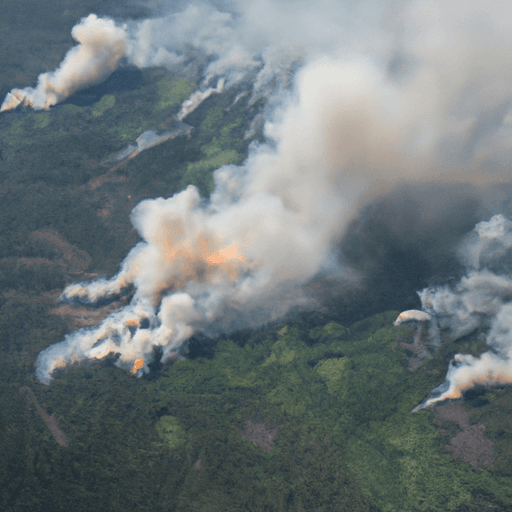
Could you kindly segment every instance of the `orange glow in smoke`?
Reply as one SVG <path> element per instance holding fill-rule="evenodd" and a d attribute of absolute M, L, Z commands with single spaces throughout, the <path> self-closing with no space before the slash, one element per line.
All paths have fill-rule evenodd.
<path fill-rule="evenodd" d="M 137 359 L 134 363 L 133 370 L 132 368 L 132 373 L 136 374 L 137 370 L 143 367 L 144 363 L 142 359 Z"/>
<path fill-rule="evenodd" d="M 139 323 L 140 322 L 136 319 L 130 319 L 126 321 L 126 325 L 129 327 L 137 327 Z"/>
<path fill-rule="evenodd" d="M 238 248 L 235 246 L 231 246 L 224 249 L 220 249 L 218 252 L 208 255 L 207 260 L 210 264 L 217 264 L 225 262 L 230 260 L 237 259 L 243 262 L 244 258 L 238 253 Z"/>

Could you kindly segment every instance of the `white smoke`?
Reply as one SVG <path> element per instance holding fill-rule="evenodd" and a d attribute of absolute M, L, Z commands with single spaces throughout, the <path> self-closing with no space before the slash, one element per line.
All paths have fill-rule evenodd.
<path fill-rule="evenodd" d="M 175 122 L 173 124 L 173 129 L 160 134 L 158 134 L 152 130 L 148 130 L 142 133 L 135 141 L 136 145 L 130 145 L 120 152 L 115 158 L 116 161 L 120 161 L 135 156 L 145 150 L 156 146 L 168 140 L 181 136 L 190 134 L 192 130 L 192 127 L 184 123 Z"/>
<path fill-rule="evenodd" d="M 171 13 L 163 17 L 116 25 L 113 20 L 92 14 L 73 27 L 72 36 L 79 44 L 70 50 L 56 71 L 40 74 L 36 88 L 14 89 L 7 95 L 0 108 L 0 112 L 13 109 L 22 104 L 37 109 L 46 109 L 64 100 L 78 90 L 99 82 L 115 70 L 122 61 L 140 68 L 162 66 L 181 74 L 193 76 L 202 72 L 201 90 L 195 92 L 184 104 L 177 119 L 182 120 L 210 95 L 239 84 L 250 77 L 254 78 L 253 102 L 279 87 L 289 84 L 288 70 L 302 53 L 295 45 L 269 44 L 265 36 L 259 33 L 262 29 L 258 24 L 246 23 L 242 20 L 236 22 L 232 13 L 220 11 L 206 4 L 192 5 L 187 7 L 183 12 Z M 220 76 L 216 87 L 210 87 L 209 82 Z"/>
<path fill-rule="evenodd" d="M 119 26 L 108 20 L 102 20 L 124 35 L 126 61 L 139 67 L 161 65 L 182 73 L 201 76 L 200 93 L 182 106 L 196 105 L 217 80 L 216 93 L 237 86 L 252 103 L 256 97 L 269 100 L 264 123 L 265 144 L 253 145 L 244 165 L 224 167 L 215 172 L 215 189 L 208 203 L 202 200 L 193 186 L 169 199 L 146 200 L 135 208 L 131 218 L 143 241 L 131 251 L 114 279 L 70 286 L 62 296 L 94 302 L 133 287 L 131 304 L 105 319 L 96 329 L 77 331 L 39 355 L 37 373 L 45 383 L 56 366 L 112 352 L 120 354 L 119 365 L 130 366 L 139 358 L 146 366 L 154 346 L 162 346 L 165 358 L 170 357 L 193 332 L 235 318 L 254 317 L 254 323 L 281 315 L 291 306 L 305 300 L 300 287 L 331 261 L 330 250 L 363 201 L 394 186 L 402 180 L 488 181 L 509 176 L 511 119 L 508 114 L 512 66 L 512 17 L 507 5 L 496 1 L 486 9 L 477 1 L 432 3 L 423 0 L 398 3 L 320 1 L 252 0 L 219 8 L 199 3 L 161 17 Z M 482 285 L 483 272 L 462 282 L 460 291 L 446 293 L 445 304 L 462 300 L 464 288 L 479 287 L 492 298 L 497 291 L 505 301 L 507 284 L 497 276 L 492 284 Z M 493 305 L 474 305 L 468 297 L 460 309 L 460 323 L 498 314 Z"/>
<path fill-rule="evenodd" d="M 461 398 L 464 391 L 477 384 L 492 385 L 512 383 L 512 276 L 498 274 L 481 266 L 485 265 L 506 268 L 507 259 L 510 260 L 512 245 L 512 222 L 501 215 L 497 215 L 485 222 L 480 222 L 462 246 L 461 253 L 468 267 L 468 273 L 453 289 L 446 286 L 438 288 L 427 288 L 419 293 L 423 308 L 430 313 L 435 314 L 441 328 L 449 329 L 452 336 L 456 338 L 470 333 L 480 327 L 490 327 L 486 341 L 491 349 L 477 358 L 470 355 L 457 354 L 449 367 L 445 382 L 433 391 L 431 397 L 414 410 L 418 410 L 448 398 Z"/>
<path fill-rule="evenodd" d="M 99 18 L 92 14 L 72 28 L 72 36 L 79 44 L 68 51 L 64 59 L 56 71 L 48 73 L 44 73 L 39 76 L 36 88 L 14 89 L 7 95 L 0 108 L 0 112 L 13 109 L 22 103 L 35 109 L 46 109 L 62 101 L 78 90 L 98 82 L 116 69 L 121 58 L 125 55 L 127 48 L 127 39 L 125 27 L 117 27 L 112 20 Z"/>
<path fill-rule="evenodd" d="M 203 91 L 197 91 L 191 94 L 191 96 L 183 103 L 180 111 L 177 116 L 177 120 L 181 121 L 200 105 L 202 102 L 213 94 L 221 94 L 224 90 L 224 79 L 221 79 L 215 88 L 210 87 Z"/>
<path fill-rule="evenodd" d="M 404 324 L 411 323 L 426 322 L 431 320 L 432 316 L 424 311 L 414 310 L 408 310 L 401 313 L 394 322 L 394 326 L 399 326 Z"/>

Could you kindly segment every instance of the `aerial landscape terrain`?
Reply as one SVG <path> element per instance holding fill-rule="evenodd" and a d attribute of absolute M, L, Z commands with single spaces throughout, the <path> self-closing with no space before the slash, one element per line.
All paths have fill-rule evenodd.
<path fill-rule="evenodd" d="M 512 80 L 512 12 L 500 3 L 406 1 L 401 3 L 275 0 L 189 2 L 158 0 L 3 0 L 0 25 L 0 510 L 8 512 L 187 511 L 512 512 L 512 119 L 509 87 Z"/>

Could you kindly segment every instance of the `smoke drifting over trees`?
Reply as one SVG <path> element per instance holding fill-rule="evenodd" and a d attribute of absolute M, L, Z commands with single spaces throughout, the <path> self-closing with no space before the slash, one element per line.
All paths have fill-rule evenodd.
<path fill-rule="evenodd" d="M 449 330 L 452 336 L 460 337 L 473 331 L 481 326 L 491 327 L 486 340 L 491 349 L 477 358 L 471 355 L 457 354 L 451 363 L 446 378 L 446 382 L 433 391 L 433 396 L 414 410 L 417 410 L 447 398 L 461 398 L 463 392 L 476 384 L 485 385 L 508 384 L 512 382 L 511 343 L 511 316 L 512 280 L 510 275 L 494 272 L 485 267 L 492 267 L 503 270 L 510 259 L 510 250 L 512 246 L 512 222 L 501 215 L 495 215 L 487 222 L 479 222 L 461 246 L 461 255 L 467 266 L 467 274 L 452 288 L 446 286 L 424 289 L 419 293 L 423 308 L 436 316 L 432 321 Z"/>
<path fill-rule="evenodd" d="M 37 88 L 11 91 L 0 108 L 5 111 L 23 104 L 37 108 L 49 108 L 74 92 L 108 76 L 118 65 L 161 66 L 198 81 L 200 88 L 183 103 L 179 119 L 184 119 L 210 95 L 236 89 L 248 105 L 265 98 L 263 142 L 251 146 L 247 160 L 240 166 L 223 166 L 215 174 L 215 188 L 208 201 L 202 200 L 195 188 L 189 188 L 170 198 L 144 201 L 133 210 L 132 221 L 143 240 L 132 250 L 113 279 L 69 286 L 62 297 L 93 302 L 134 287 L 131 304 L 109 316 L 95 329 L 77 331 L 39 355 L 37 376 L 46 383 L 55 367 L 86 358 L 102 357 L 111 352 L 121 354 L 117 364 L 131 368 L 136 360 L 142 359 L 146 370 L 155 346 L 163 347 L 163 359 L 170 358 L 193 333 L 240 318 L 240 326 L 267 321 L 309 301 L 304 285 L 320 274 L 344 276 L 349 282 L 356 273 L 350 255 L 361 254 L 360 275 L 372 273 L 372 260 L 361 249 L 367 241 L 352 237 L 353 221 L 364 206 L 404 182 L 452 184 L 447 196 L 478 203 L 485 194 L 471 190 L 466 194 L 468 182 L 486 185 L 509 179 L 511 119 L 509 97 L 512 20 L 507 6 L 497 2 L 483 12 L 478 2 L 404 2 L 398 5 L 370 2 L 355 5 L 324 0 L 312 6 L 306 2 L 246 2 L 215 4 L 192 4 L 139 21 L 115 21 L 91 15 L 79 22 L 71 33 L 79 44 L 70 50 L 57 70 L 40 76 Z M 449 219 L 458 237 L 481 219 L 469 205 L 463 218 Z M 435 217 L 431 201 L 419 201 L 418 218 Z M 424 247 L 425 257 L 436 274 L 434 248 Z M 430 230 L 426 241 L 440 223 L 417 222 L 418 229 Z M 335 255 L 344 236 L 342 263 Z"/>

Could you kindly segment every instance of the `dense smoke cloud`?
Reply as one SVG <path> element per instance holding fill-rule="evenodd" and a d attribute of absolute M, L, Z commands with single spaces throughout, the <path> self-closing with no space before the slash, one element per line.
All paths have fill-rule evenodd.
<path fill-rule="evenodd" d="M 171 198 L 145 201 L 135 208 L 131 218 L 143 241 L 132 250 L 114 279 L 70 286 L 63 297 L 93 302 L 134 287 L 131 304 L 105 319 L 96 329 L 78 331 L 39 355 L 37 376 L 46 383 L 56 366 L 113 352 L 120 354 L 118 365 L 145 369 L 155 345 L 163 347 L 164 359 L 170 357 L 193 332 L 232 317 L 268 320 L 305 301 L 301 286 L 322 270 L 333 269 L 332 248 L 363 203 L 404 181 L 487 182 L 508 176 L 510 149 L 509 87 L 512 71 L 512 19 L 507 6 L 496 1 L 484 11 L 480 2 L 403 2 L 399 4 L 338 2 L 324 0 L 317 3 L 257 0 L 221 6 L 194 4 L 162 16 L 121 25 L 99 18 L 95 21 L 120 34 L 125 62 L 139 66 L 165 66 L 186 76 L 199 76 L 200 92 L 182 104 L 182 113 L 211 94 L 237 87 L 249 104 L 257 98 L 268 98 L 264 129 L 266 143 L 252 146 L 244 165 L 223 167 L 215 173 L 215 189 L 208 203 L 202 200 L 193 186 Z M 51 103 L 31 101 L 32 89 L 13 96 L 41 108 Z M 69 52 L 56 75 L 66 68 L 77 48 Z M 114 68 L 101 65 L 102 76 Z M 89 17 L 77 26 L 86 27 Z"/>
<path fill-rule="evenodd" d="M 461 257 L 467 266 L 468 272 L 453 288 L 446 286 L 424 289 L 419 293 L 423 309 L 434 316 L 433 321 L 443 329 L 448 329 L 453 337 L 457 338 L 470 333 L 480 327 L 490 327 L 486 340 L 491 349 L 477 358 L 471 355 L 457 354 L 450 366 L 444 383 L 432 392 L 432 397 L 415 409 L 415 411 L 442 400 L 462 397 L 463 392 L 477 384 L 488 385 L 507 384 L 512 382 L 512 277 L 509 273 L 503 274 L 497 270 L 508 270 L 512 255 L 512 222 L 501 215 L 496 215 L 488 221 L 478 223 L 473 231 L 461 245 Z"/>

